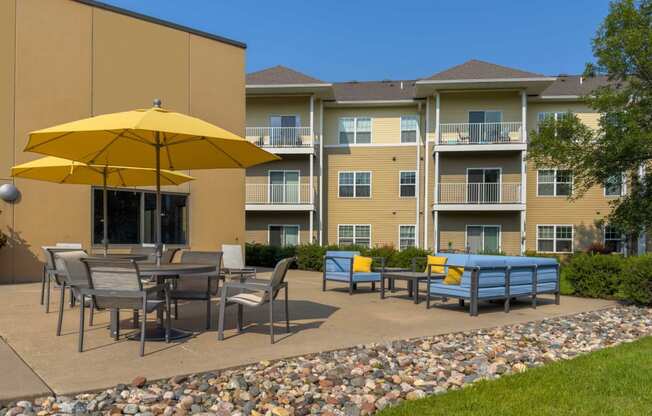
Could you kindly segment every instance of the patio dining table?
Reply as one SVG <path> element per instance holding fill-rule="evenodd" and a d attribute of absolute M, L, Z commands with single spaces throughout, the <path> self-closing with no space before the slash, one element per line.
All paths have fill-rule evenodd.
<path fill-rule="evenodd" d="M 168 279 L 174 279 L 180 276 L 203 276 L 216 271 L 216 266 L 207 264 L 175 263 L 171 263 L 158 265 L 151 263 L 138 264 L 139 275 L 146 277 L 151 277 L 158 284 L 163 282 Z M 165 341 L 165 327 L 163 323 L 162 313 L 157 315 L 156 326 L 147 328 L 145 336 L 147 340 L 154 341 Z M 171 328 L 170 333 L 170 340 L 176 340 L 189 337 L 193 332 L 175 328 Z M 111 310 L 111 334 L 114 334 L 117 328 L 118 320 L 118 314 L 117 310 Z M 140 337 L 140 332 L 129 335 L 130 338 L 136 339 Z"/>

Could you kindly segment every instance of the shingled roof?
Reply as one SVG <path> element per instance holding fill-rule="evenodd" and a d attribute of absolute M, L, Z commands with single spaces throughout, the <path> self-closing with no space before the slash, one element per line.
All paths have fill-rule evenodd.
<path fill-rule="evenodd" d="M 319 84 L 327 84 L 326 82 L 281 65 L 279 65 L 251 73 L 246 75 L 246 85 L 296 85 Z"/>
<path fill-rule="evenodd" d="M 377 101 L 400 100 L 410 100 L 414 98 L 415 92 L 415 80 L 386 80 L 384 81 L 372 81 L 360 82 L 354 81 L 350 82 L 334 83 L 333 85 L 336 101 Z"/>
<path fill-rule="evenodd" d="M 459 80 L 482 79 L 501 79 L 528 78 L 544 77 L 540 74 L 524 71 L 495 64 L 478 60 L 470 60 L 464 63 L 447 69 L 424 79 L 425 80 Z"/>
<path fill-rule="evenodd" d="M 610 84 L 606 76 L 587 77 L 583 77 L 579 75 L 560 75 L 555 81 L 540 94 L 542 96 L 580 96 L 588 94 L 598 87 Z"/>

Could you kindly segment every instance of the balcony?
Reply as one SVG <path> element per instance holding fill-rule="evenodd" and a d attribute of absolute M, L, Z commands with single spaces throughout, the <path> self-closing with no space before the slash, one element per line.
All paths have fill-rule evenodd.
<path fill-rule="evenodd" d="M 251 211 L 309 211 L 314 209 L 314 204 L 311 200 L 310 184 L 254 184 L 248 183 L 246 186 L 246 210 Z"/>
<path fill-rule="evenodd" d="M 310 127 L 246 127 L 246 139 L 262 148 L 273 153 L 286 154 L 304 154 L 314 153 L 314 144 L 311 137 Z"/>
<path fill-rule="evenodd" d="M 519 211 L 525 209 L 522 199 L 520 183 L 440 183 L 438 197 L 434 207 L 435 210 L 456 211 L 475 211 L 514 210 Z"/>
<path fill-rule="evenodd" d="M 437 151 L 487 150 L 491 151 L 502 150 L 525 150 L 525 143 L 522 126 L 522 122 L 496 122 L 492 123 L 446 123 L 440 124 L 439 135 L 437 142 Z"/>

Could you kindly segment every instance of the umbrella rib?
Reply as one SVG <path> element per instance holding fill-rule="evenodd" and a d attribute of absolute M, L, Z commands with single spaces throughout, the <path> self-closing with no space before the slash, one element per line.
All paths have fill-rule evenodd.
<path fill-rule="evenodd" d="M 155 145 L 145 138 L 142 137 L 138 135 L 132 131 L 125 131 L 125 138 L 141 142 L 142 143 L 148 145 L 153 146 Z M 133 135 L 135 137 L 130 137 L 129 135 Z"/>
<path fill-rule="evenodd" d="M 57 140 L 73 133 L 74 132 L 66 132 L 60 135 L 49 139 L 41 143 L 36 144 L 32 146 L 28 147 L 25 148 L 25 151 L 33 151 L 37 148 L 43 145 L 45 145 L 53 141 Z"/>
<path fill-rule="evenodd" d="M 123 176 L 122 174 L 122 170 L 120 169 L 116 169 L 116 172 L 121 181 L 123 187 L 127 186 Z"/>
<path fill-rule="evenodd" d="M 223 154 L 230 159 L 241 168 L 245 167 L 238 161 L 231 156 L 217 145 L 208 139 L 204 137 L 202 139 L 207 141 L 211 146 Z"/>
<path fill-rule="evenodd" d="M 169 169 L 173 170 L 174 169 L 173 166 L 170 153 L 168 146 L 168 142 L 167 137 L 165 132 L 163 135 L 164 146 L 166 150 L 166 154 L 168 161 Z"/>
<path fill-rule="evenodd" d="M 89 164 L 94 164 L 94 161 L 103 153 L 115 142 L 123 136 L 126 131 L 127 130 L 124 130 L 114 138 L 107 144 L 102 148 L 90 159 Z M 90 154 L 86 156 L 86 157 L 90 156 Z"/>

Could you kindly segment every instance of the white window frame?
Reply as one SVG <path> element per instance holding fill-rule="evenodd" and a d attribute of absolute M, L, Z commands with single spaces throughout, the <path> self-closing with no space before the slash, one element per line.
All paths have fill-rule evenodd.
<path fill-rule="evenodd" d="M 370 171 L 338 171 L 338 198 L 345 199 L 372 199 L 372 193 L 373 173 Z M 340 179 L 342 173 L 353 173 L 353 196 L 341 196 L 340 191 L 341 184 Z M 369 196 L 357 196 L 357 186 L 356 181 L 358 173 L 369 173 Z M 350 186 L 349 184 L 345 186 Z"/>
<path fill-rule="evenodd" d="M 626 178 L 624 172 L 622 175 L 621 173 L 620 193 L 618 194 L 608 194 L 607 191 L 607 184 L 606 181 L 603 185 L 603 195 L 607 198 L 618 198 L 624 196 L 626 193 Z"/>
<path fill-rule="evenodd" d="M 399 224 L 398 227 L 398 240 L 399 250 L 401 251 L 406 248 L 412 247 L 416 247 L 417 235 L 416 224 Z M 414 237 L 412 241 L 412 245 L 404 247 L 403 248 L 401 242 L 403 239 L 401 236 L 401 228 L 403 227 L 412 227 L 414 231 Z"/>
<path fill-rule="evenodd" d="M 620 233 L 620 238 L 618 239 L 611 238 L 607 239 L 607 228 L 610 227 L 607 223 L 602 227 L 603 235 L 603 246 L 607 246 L 607 241 L 616 241 L 620 242 L 621 246 L 621 250 L 617 252 L 624 253 L 625 249 L 626 237 L 624 233 Z"/>
<path fill-rule="evenodd" d="M 464 247 L 466 251 L 468 244 L 468 227 L 482 227 L 482 251 L 484 252 L 486 251 L 485 246 L 485 235 L 484 228 L 489 227 L 498 228 L 498 252 L 502 252 L 502 226 L 499 224 L 467 224 L 465 227 L 465 238 Z"/>
<path fill-rule="evenodd" d="M 337 244 L 340 245 L 340 227 L 346 226 L 350 226 L 353 227 L 353 234 L 352 238 L 353 240 L 352 245 L 357 245 L 359 244 L 355 241 L 359 238 L 356 235 L 356 227 L 368 227 L 369 229 L 369 246 L 367 247 L 371 248 L 372 246 L 372 231 L 371 224 L 337 224 Z"/>
<path fill-rule="evenodd" d="M 573 173 L 570 169 L 548 168 L 542 169 L 536 169 L 536 181 L 537 179 L 536 187 L 536 191 L 537 197 L 545 197 L 553 198 L 560 197 L 567 198 L 573 195 L 574 181 L 574 177 Z M 554 181 L 552 182 L 541 182 L 544 184 L 553 184 L 553 195 L 543 195 L 539 193 L 539 183 L 540 185 L 539 176 L 539 172 L 548 170 L 553 171 Z M 569 195 L 557 195 L 557 184 L 564 184 L 567 182 L 557 182 L 557 173 L 559 170 L 566 171 L 570 171 L 570 191 Z"/>
<path fill-rule="evenodd" d="M 537 253 L 545 253 L 566 254 L 570 254 L 574 253 L 575 232 L 574 225 L 570 224 L 536 224 L 536 246 L 535 248 Z M 564 251 L 561 252 L 557 250 L 557 227 L 571 227 L 571 251 L 568 252 Z M 553 251 L 539 251 L 539 240 L 541 239 L 539 233 L 539 227 L 553 227 Z M 548 237 L 542 240 L 550 240 Z M 567 240 L 566 238 L 562 240 Z"/>
<path fill-rule="evenodd" d="M 348 116 L 344 117 L 338 117 L 338 144 L 341 145 L 369 145 L 373 143 L 373 122 L 374 118 L 370 116 Z M 357 138 L 358 129 L 357 128 L 358 123 L 358 119 L 369 119 L 370 123 L 370 128 L 369 130 L 370 138 L 368 143 L 358 143 Z M 344 119 L 353 119 L 353 143 L 343 143 L 341 140 L 341 133 L 343 132 L 341 128 L 342 124 L 341 121 Z"/>
<path fill-rule="evenodd" d="M 272 202 L 271 196 L 272 192 L 271 173 L 277 173 L 282 172 L 284 176 L 283 191 L 283 204 L 287 203 L 286 192 L 286 185 L 285 176 L 287 172 L 293 173 L 297 173 L 298 177 L 298 189 L 297 191 L 298 195 L 298 199 L 297 204 L 301 203 L 301 171 L 297 169 L 273 169 L 268 171 L 268 187 L 267 196 L 268 202 L 270 205 L 278 202 Z M 295 203 L 294 201 L 290 203 Z"/>
<path fill-rule="evenodd" d="M 301 245 L 301 239 L 300 235 L 301 231 L 301 228 L 299 224 L 268 224 L 267 231 L 267 244 L 271 246 L 271 240 L 270 242 L 271 234 L 271 227 L 296 227 L 298 232 L 297 233 L 297 245 Z M 281 246 L 284 247 L 286 246 Z"/>
<path fill-rule="evenodd" d="M 399 128 L 400 132 L 400 143 L 415 144 L 419 143 L 420 131 L 420 120 L 418 114 L 408 114 L 406 115 L 402 115 L 399 122 L 400 124 Z M 403 141 L 403 131 L 409 132 L 413 130 L 403 130 L 403 119 L 409 119 L 407 118 L 416 120 L 415 137 L 415 141 Z"/>
<path fill-rule="evenodd" d="M 402 171 L 399 171 L 399 198 L 408 199 L 415 199 L 417 195 L 416 188 L 417 176 L 417 172 L 413 170 L 406 170 Z M 414 188 L 414 195 L 412 196 L 406 196 L 402 195 L 402 186 L 404 185 L 401 181 L 402 179 L 402 174 L 404 173 L 412 173 L 415 175 L 414 178 L 414 183 L 412 184 L 405 184 L 406 185 L 404 186 L 412 185 Z"/>

